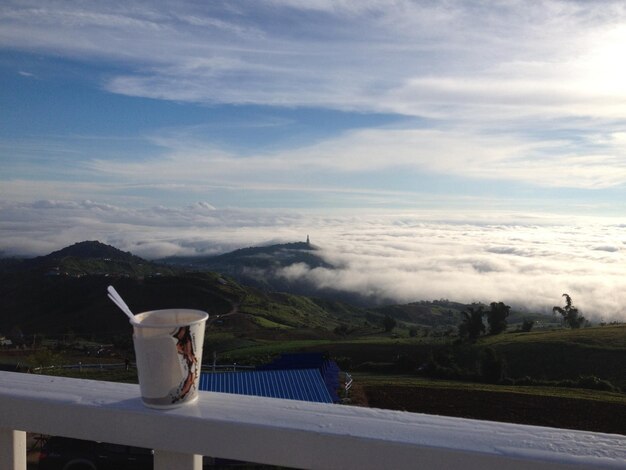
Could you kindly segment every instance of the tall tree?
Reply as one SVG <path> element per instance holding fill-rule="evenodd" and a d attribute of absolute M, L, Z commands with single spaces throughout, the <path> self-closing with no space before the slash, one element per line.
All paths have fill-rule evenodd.
<path fill-rule="evenodd" d="M 459 333 L 461 337 L 472 341 L 485 332 L 485 326 L 483 322 L 483 317 L 485 313 L 482 306 L 478 306 L 476 309 L 473 307 L 467 307 L 467 311 L 461 312 L 462 317 L 462 322 L 459 327 Z"/>
<path fill-rule="evenodd" d="M 384 319 L 383 320 L 383 325 L 385 332 L 390 332 L 396 327 L 397 323 L 395 319 L 389 315 L 385 315 Z"/>
<path fill-rule="evenodd" d="M 510 312 L 510 306 L 506 305 L 502 302 L 492 302 L 490 305 L 490 309 L 487 313 L 487 320 L 489 327 L 489 334 L 493 335 L 498 334 L 506 330 L 507 324 L 507 318 Z"/>
<path fill-rule="evenodd" d="M 566 325 L 573 329 L 578 328 L 585 322 L 585 318 L 581 315 L 579 315 L 578 309 L 573 306 L 571 297 L 567 293 L 561 294 L 565 299 L 566 304 L 565 307 L 555 306 L 553 308 L 553 314 L 561 314 Z"/>

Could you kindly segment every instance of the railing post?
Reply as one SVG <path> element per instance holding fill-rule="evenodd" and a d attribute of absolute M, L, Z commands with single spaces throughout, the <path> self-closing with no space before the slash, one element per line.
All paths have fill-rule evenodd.
<path fill-rule="evenodd" d="M 13 430 L 4 428 L 0 428 L 0 469 L 19 470 L 26 470 L 27 466 L 26 451 L 26 432 Z"/>
<path fill-rule="evenodd" d="M 202 456 L 198 455 L 180 453 L 157 450 L 155 450 L 154 457 L 154 470 L 202 470 Z"/>

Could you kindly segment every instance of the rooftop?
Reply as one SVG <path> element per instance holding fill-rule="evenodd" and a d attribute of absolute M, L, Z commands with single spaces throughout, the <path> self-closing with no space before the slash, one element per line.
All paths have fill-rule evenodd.
<path fill-rule="evenodd" d="M 297 400 L 325 403 L 334 403 L 318 369 L 289 369 L 287 370 L 260 370 L 233 372 L 201 373 L 199 389 L 203 391 L 207 391 Z"/>

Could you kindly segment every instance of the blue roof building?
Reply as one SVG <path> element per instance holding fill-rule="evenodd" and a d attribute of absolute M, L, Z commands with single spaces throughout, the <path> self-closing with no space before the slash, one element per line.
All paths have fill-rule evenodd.
<path fill-rule="evenodd" d="M 339 387 L 339 369 L 335 362 L 327 359 L 320 353 L 305 353 L 303 354 L 285 354 L 272 363 L 251 371 L 202 373 L 200 377 L 199 390 L 204 391 L 209 391 L 308 401 L 327 403 L 339 402 L 337 391 Z"/>
<path fill-rule="evenodd" d="M 199 389 L 205 391 L 209 391 L 277 398 L 326 403 L 334 403 L 318 370 L 314 369 L 292 369 L 288 370 L 260 370 L 233 372 L 201 373 Z"/>

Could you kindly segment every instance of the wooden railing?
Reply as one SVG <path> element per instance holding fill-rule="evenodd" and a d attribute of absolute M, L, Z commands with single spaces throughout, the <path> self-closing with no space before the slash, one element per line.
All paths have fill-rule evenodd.
<path fill-rule="evenodd" d="M 154 469 L 159 470 L 199 470 L 202 464 L 201 455 L 297 468 L 342 469 L 559 469 L 626 468 L 626 436 L 500 423 L 357 407 L 204 392 L 197 403 L 176 409 L 164 411 L 149 409 L 140 403 L 138 386 L 134 385 L 7 372 L 0 372 L 0 469 L 26 470 L 26 431 L 143 447 L 154 449 Z"/>

